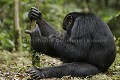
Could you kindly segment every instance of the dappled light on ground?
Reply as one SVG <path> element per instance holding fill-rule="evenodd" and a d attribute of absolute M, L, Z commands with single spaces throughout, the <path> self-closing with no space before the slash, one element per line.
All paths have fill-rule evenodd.
<path fill-rule="evenodd" d="M 29 77 L 25 72 L 29 67 L 30 66 L 31 66 L 30 54 L 29 52 L 17 53 L 12 53 L 5 51 L 1 52 L 0 51 L 1 56 L 0 54 L 0 80 L 25 80 Z M 120 58 L 119 60 L 120 55 L 118 54 L 117 53 L 117 57 L 115 61 L 111 67 L 110 67 L 109 71 L 105 73 L 101 73 L 90 78 L 83 78 L 73 77 L 75 78 L 68 76 L 66 76 L 60 79 L 52 78 L 53 79 L 48 78 L 50 79 L 41 79 L 44 80 L 89 80 L 87 79 L 92 80 L 116 80 L 120 79 Z M 53 66 L 57 66 L 61 64 L 61 62 L 59 60 L 49 57 L 45 55 L 42 55 L 41 58 L 41 68 L 44 67 Z"/>

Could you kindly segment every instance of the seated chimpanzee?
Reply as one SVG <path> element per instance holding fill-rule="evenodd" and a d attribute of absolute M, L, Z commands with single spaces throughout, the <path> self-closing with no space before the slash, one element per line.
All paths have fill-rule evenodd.
<path fill-rule="evenodd" d="M 30 31 L 31 30 L 26 30 L 26 33 L 30 34 L 31 38 L 31 43 L 32 49 L 38 52 L 41 52 L 49 56 L 57 58 L 60 58 L 61 61 L 63 61 L 63 64 L 60 66 L 44 68 L 42 69 L 34 67 L 29 69 L 27 72 L 32 77 L 30 78 L 35 79 L 37 80 L 43 78 L 50 78 L 54 77 L 59 78 L 65 76 L 80 77 L 84 77 L 97 74 L 98 73 L 107 71 L 111 64 L 114 62 L 116 54 L 116 50 L 114 38 L 109 28 L 106 23 L 105 23 L 98 17 L 92 13 L 84 13 L 74 12 L 67 14 L 63 21 L 63 28 L 66 32 L 62 36 L 52 27 L 43 19 L 41 13 L 35 8 L 31 8 L 31 9 L 28 15 L 30 20 L 36 20 L 37 25 L 36 26 L 34 30 Z"/>

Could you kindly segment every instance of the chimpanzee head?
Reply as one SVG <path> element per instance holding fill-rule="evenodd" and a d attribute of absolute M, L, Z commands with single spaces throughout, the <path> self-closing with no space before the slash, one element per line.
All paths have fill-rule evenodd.
<path fill-rule="evenodd" d="M 84 23 L 87 23 L 85 25 L 81 25 L 84 26 L 89 24 L 89 22 L 91 23 L 93 23 L 94 21 L 88 21 L 88 20 L 93 20 L 95 18 L 96 19 L 97 17 L 93 13 L 84 13 L 84 12 L 72 12 L 72 13 L 70 13 L 65 16 L 64 20 L 63 20 L 63 29 L 66 30 L 68 34 L 71 35 L 71 31 L 74 25 L 76 25 L 77 28 L 79 26 L 80 27 L 81 23 L 84 24 Z M 79 18 L 80 20 L 79 20 L 79 25 L 78 22 L 75 21 Z M 76 23 L 75 22 L 76 22 Z"/>
<path fill-rule="evenodd" d="M 69 30 L 70 32 L 72 28 L 75 20 L 78 16 L 79 18 L 79 12 L 73 12 L 68 14 L 67 14 L 64 19 L 63 22 L 63 29 L 69 32 Z"/>

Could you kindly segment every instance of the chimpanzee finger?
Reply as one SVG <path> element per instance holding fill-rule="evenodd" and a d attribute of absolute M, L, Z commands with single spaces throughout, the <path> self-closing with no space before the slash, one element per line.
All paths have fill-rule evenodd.
<path fill-rule="evenodd" d="M 30 78 L 29 78 L 26 80 L 35 80 Z"/>
<path fill-rule="evenodd" d="M 40 80 L 41 78 L 39 75 L 36 79 L 36 80 Z"/>
<path fill-rule="evenodd" d="M 37 20 L 38 18 L 38 17 L 31 15 L 30 14 L 31 20 Z"/>
<path fill-rule="evenodd" d="M 33 7 L 32 9 L 31 7 L 31 12 L 35 12 L 37 14 L 41 14 L 41 13 L 37 8 Z"/>
<path fill-rule="evenodd" d="M 33 76 L 32 78 L 36 80 L 40 80 L 42 78 L 37 78 L 40 76 Z"/>
<path fill-rule="evenodd" d="M 26 72 L 28 72 L 29 74 L 29 72 L 34 70 L 35 69 L 37 68 L 33 66 L 34 67 L 29 68 Z"/>
<path fill-rule="evenodd" d="M 36 75 L 36 71 L 30 71 L 29 74 L 34 75 Z"/>
<path fill-rule="evenodd" d="M 30 11 L 28 15 L 33 15 L 39 18 L 40 16 L 41 18 L 41 13 L 40 12 Z"/>
<path fill-rule="evenodd" d="M 40 18 L 40 16 L 34 13 L 30 12 L 28 15 L 29 19 L 31 20 L 35 19 L 36 20 Z"/>
<path fill-rule="evenodd" d="M 36 78 L 40 76 L 36 74 L 35 74 L 31 74 L 30 76 L 35 79 Z"/>
<path fill-rule="evenodd" d="M 31 10 L 35 10 L 37 11 L 39 10 L 35 7 L 31 7 Z"/>
<path fill-rule="evenodd" d="M 30 34 L 31 36 L 32 32 L 31 30 L 25 30 L 26 35 L 27 34 Z M 27 71 L 26 72 L 27 74 Z"/>
<path fill-rule="evenodd" d="M 29 69 L 24 73 L 28 73 L 28 74 L 33 70 Z"/>
<path fill-rule="evenodd" d="M 33 10 L 30 11 L 33 12 L 37 14 L 40 14 L 40 11 L 37 11 L 33 9 Z"/>
<path fill-rule="evenodd" d="M 29 14 L 38 18 L 40 18 L 40 15 L 37 14 L 33 12 L 32 12 Z"/>
<path fill-rule="evenodd" d="M 39 18 L 43 16 L 42 15 L 40 11 L 34 11 L 34 10 L 30 12 L 38 16 Z"/>
<path fill-rule="evenodd" d="M 37 20 L 37 17 L 30 12 L 29 11 L 28 18 L 31 20 L 29 21 L 36 20 Z"/>

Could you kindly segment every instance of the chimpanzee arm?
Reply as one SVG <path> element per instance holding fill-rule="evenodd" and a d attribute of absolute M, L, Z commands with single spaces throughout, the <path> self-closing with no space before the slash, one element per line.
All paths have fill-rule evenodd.
<path fill-rule="evenodd" d="M 50 48 L 48 44 L 49 42 L 48 38 L 41 35 L 41 31 L 38 26 L 37 24 L 36 27 L 35 26 L 34 30 L 30 31 L 32 30 L 28 30 L 24 31 L 28 34 L 30 34 L 31 38 L 31 44 L 32 50 L 34 50 L 38 52 L 41 52 L 47 55 L 50 55 L 52 57 L 58 57 L 58 55 L 54 53 L 56 53 L 56 52 L 51 46 Z"/>
<path fill-rule="evenodd" d="M 86 60 L 86 56 L 88 57 L 87 55 L 90 48 L 92 39 L 91 40 L 91 36 L 90 31 L 92 30 L 88 28 L 88 25 L 85 25 L 84 22 L 81 21 L 81 24 L 80 21 L 82 19 L 78 18 L 77 18 L 75 22 L 71 31 L 71 34 L 69 38 L 67 39 L 62 39 L 59 37 L 55 36 L 51 36 L 49 37 L 50 41 L 49 45 L 51 46 L 49 47 L 53 47 L 58 53 L 57 55 L 59 55 L 61 59 L 62 60 L 66 62 L 72 60 L 72 62 L 79 61 L 84 61 L 85 58 Z M 83 26 L 84 25 L 86 26 Z"/>
<path fill-rule="evenodd" d="M 81 61 L 82 59 L 82 62 L 84 58 L 85 59 L 88 52 L 90 48 L 91 43 L 90 40 L 89 42 L 90 38 L 89 36 L 85 36 L 85 37 L 78 40 L 77 38 L 77 40 L 73 39 L 75 40 L 70 40 L 66 41 L 62 39 L 59 39 L 61 38 L 54 36 L 52 36 L 49 38 L 50 40 L 49 46 L 53 48 L 54 48 L 54 51 L 55 49 L 57 53 L 56 53 L 61 59 L 62 60 L 65 62 L 72 60 L 72 62 L 80 60 Z M 85 41 L 86 40 L 88 41 Z"/>
<path fill-rule="evenodd" d="M 61 35 L 57 32 L 59 31 L 57 31 L 47 22 L 43 19 L 39 19 L 38 18 L 37 23 L 41 31 L 42 36 L 48 37 L 49 35 L 53 34 L 57 36 Z"/>
<path fill-rule="evenodd" d="M 28 15 L 28 16 L 30 20 L 30 21 L 35 20 L 36 20 L 37 23 L 41 31 L 42 36 L 48 37 L 50 34 L 53 34 L 57 36 L 60 34 L 51 26 L 42 18 L 42 16 L 41 12 L 37 9 L 33 7 L 32 7 Z"/>

